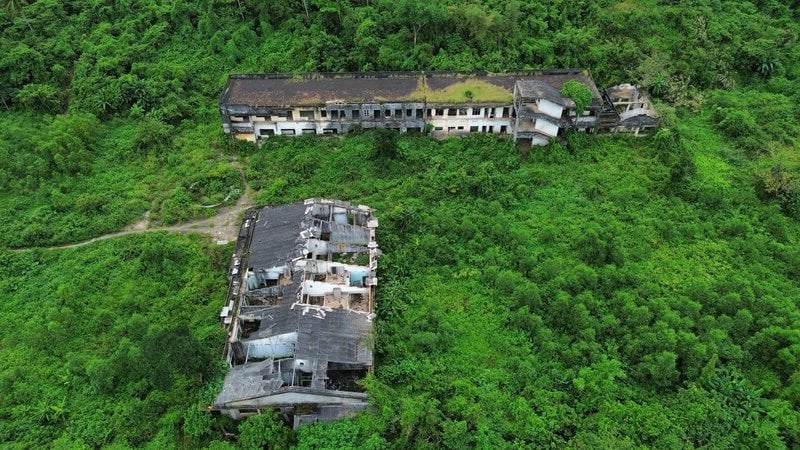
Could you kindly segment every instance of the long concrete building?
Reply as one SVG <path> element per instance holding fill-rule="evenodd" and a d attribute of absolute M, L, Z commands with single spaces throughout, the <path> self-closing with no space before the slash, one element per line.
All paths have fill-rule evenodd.
<path fill-rule="evenodd" d="M 219 106 L 224 130 L 239 139 L 256 141 L 278 135 L 293 136 L 304 134 L 343 134 L 359 129 L 388 128 L 403 132 L 425 132 L 436 138 L 473 133 L 498 133 L 525 144 L 542 145 L 560 137 L 569 127 L 584 132 L 617 132 L 647 134 L 658 127 L 660 121 L 643 91 L 631 85 L 621 85 L 600 91 L 587 70 L 569 69 L 563 70 L 529 71 L 498 74 L 479 72 L 420 72 L 277 74 L 231 75 L 221 95 Z M 574 101 L 560 92 L 567 81 L 577 81 L 592 92 L 591 104 L 579 115 Z"/>

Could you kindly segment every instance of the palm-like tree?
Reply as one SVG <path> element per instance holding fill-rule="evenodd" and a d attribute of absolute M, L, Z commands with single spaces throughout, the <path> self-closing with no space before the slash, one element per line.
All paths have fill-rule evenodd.
<path fill-rule="evenodd" d="M 2 2 L 3 8 L 8 14 L 13 16 L 21 12 L 24 7 L 28 5 L 28 0 L 1 0 Z"/>

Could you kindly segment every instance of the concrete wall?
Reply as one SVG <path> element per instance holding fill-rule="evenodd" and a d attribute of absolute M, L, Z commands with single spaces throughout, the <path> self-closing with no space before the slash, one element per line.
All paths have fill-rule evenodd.
<path fill-rule="evenodd" d="M 225 131 L 245 132 L 241 127 L 246 124 L 253 130 L 249 135 L 249 140 L 266 138 L 270 136 L 312 134 L 346 134 L 354 124 L 366 129 L 375 127 L 394 129 L 403 132 L 416 131 L 423 132 L 428 123 L 433 127 L 437 136 L 475 132 L 511 133 L 511 106 L 470 106 L 448 107 L 441 105 L 429 105 L 419 102 L 402 103 L 329 104 L 324 107 L 291 108 L 280 112 L 282 116 L 265 112 L 250 115 L 244 114 L 229 115 L 223 119 Z"/>
<path fill-rule="evenodd" d="M 557 136 L 559 130 L 558 126 L 546 120 L 540 118 L 536 120 L 534 127 L 535 129 L 544 133 L 551 136 Z"/>
<path fill-rule="evenodd" d="M 537 102 L 537 106 L 539 110 L 543 113 L 555 118 L 560 118 L 563 112 L 563 108 L 562 106 L 552 102 L 545 99 L 538 99 Z"/>

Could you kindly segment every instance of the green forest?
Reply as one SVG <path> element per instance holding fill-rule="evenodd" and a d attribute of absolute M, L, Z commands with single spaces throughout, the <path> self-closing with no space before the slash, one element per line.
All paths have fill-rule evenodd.
<path fill-rule="evenodd" d="M 4 448 L 371 448 L 800 448 L 800 11 L 800 1 L 636 0 L 519 1 L 515 0 L 198 0 L 0 0 L 0 318 L 0 446 Z M 290 430 L 272 413 L 236 422 L 205 412 L 222 382 L 224 331 L 218 323 L 233 244 L 219 245 L 201 233 L 149 232 L 116 237 L 73 248 L 48 249 L 116 232 L 148 215 L 152 223 L 170 225 L 213 215 L 242 189 L 242 173 L 259 204 L 279 204 L 316 196 L 370 205 L 377 210 L 381 250 L 376 327 L 376 368 L 364 381 L 372 408 L 351 419 Z M 259 147 L 223 135 L 216 101 L 230 73 L 405 70 L 509 70 L 570 67 L 589 68 L 599 87 L 631 81 L 648 89 L 664 122 L 652 138 L 576 134 L 523 154 L 512 142 L 489 134 L 435 141 L 425 136 L 379 131 L 336 137 L 272 138 Z"/>

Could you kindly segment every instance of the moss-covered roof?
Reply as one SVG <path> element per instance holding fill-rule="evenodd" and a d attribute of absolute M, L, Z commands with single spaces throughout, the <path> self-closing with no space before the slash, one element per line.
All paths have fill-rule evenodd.
<path fill-rule="evenodd" d="M 413 72 L 314 74 L 295 75 L 287 74 L 231 75 L 219 102 L 224 105 L 245 105 L 267 107 L 322 106 L 329 103 L 354 103 L 425 102 L 435 104 L 511 104 L 515 82 L 522 80 L 538 80 L 559 89 L 567 80 L 574 79 L 589 85 L 596 94 L 597 90 L 588 72 L 578 70 L 561 70 L 557 71 L 518 72 L 502 74 L 447 72 Z"/>

